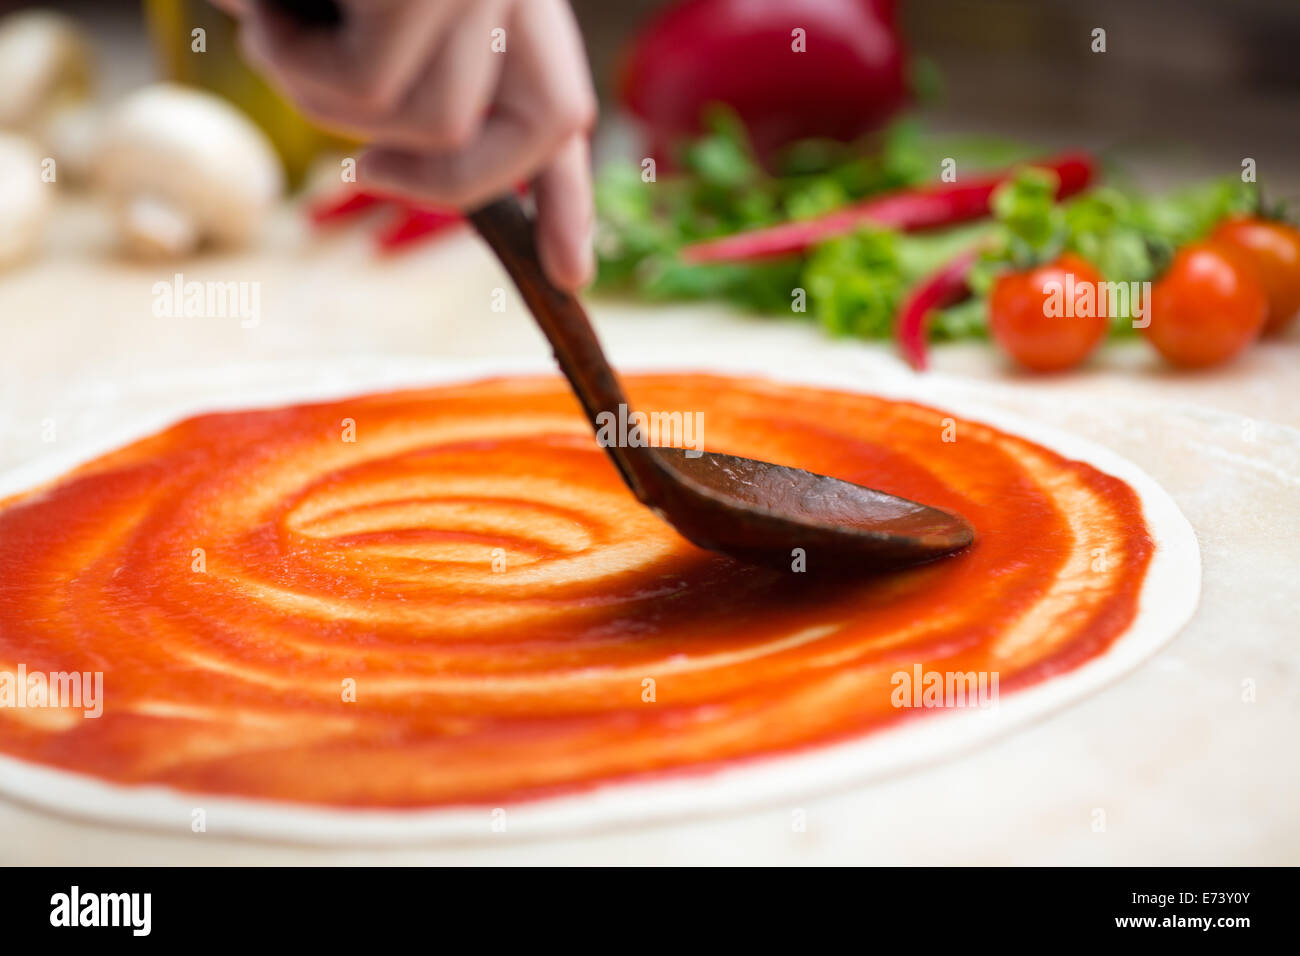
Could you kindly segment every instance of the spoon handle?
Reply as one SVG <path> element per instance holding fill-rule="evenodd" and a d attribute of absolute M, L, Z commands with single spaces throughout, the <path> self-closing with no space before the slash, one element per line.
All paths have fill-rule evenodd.
<path fill-rule="evenodd" d="M 330 28 L 336 27 L 342 24 L 344 17 L 342 9 L 334 0 L 275 0 L 273 5 L 285 13 L 294 17 L 305 25 Z"/>
<path fill-rule="evenodd" d="M 594 430 L 599 431 L 598 413 L 610 412 L 617 416 L 620 405 L 627 406 L 627 399 L 583 308 L 575 296 L 554 286 L 545 275 L 536 248 L 533 223 L 515 196 L 507 194 L 470 213 L 468 218 L 502 263 L 551 346 L 560 367 L 581 403 Z M 654 483 L 654 476 L 614 444 L 605 447 L 628 485 L 638 498 L 644 500 L 643 490 Z"/>

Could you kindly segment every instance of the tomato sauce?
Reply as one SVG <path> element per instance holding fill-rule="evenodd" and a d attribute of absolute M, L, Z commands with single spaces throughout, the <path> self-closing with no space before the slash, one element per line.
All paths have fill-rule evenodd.
<path fill-rule="evenodd" d="M 639 376 L 626 381 L 635 408 L 700 414 L 704 447 L 829 474 L 961 513 L 977 527 L 976 545 L 952 558 L 898 573 L 870 576 L 818 565 L 815 553 L 802 571 L 759 570 L 693 547 L 631 498 L 559 379 L 518 378 L 192 418 L 85 465 L 47 486 L 0 503 L 0 671 L 103 672 L 103 714 L 0 707 L 0 753 L 125 784 L 160 784 L 187 791 L 350 807 L 498 804 L 654 774 L 712 767 L 884 730 L 921 712 L 895 705 L 899 672 L 992 672 L 1006 695 L 1102 654 L 1132 620 L 1152 545 L 1136 494 L 1121 481 L 1012 435 L 917 404 L 722 376 Z"/>

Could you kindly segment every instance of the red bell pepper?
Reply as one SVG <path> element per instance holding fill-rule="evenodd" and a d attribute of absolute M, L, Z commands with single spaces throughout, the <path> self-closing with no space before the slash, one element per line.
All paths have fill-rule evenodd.
<path fill-rule="evenodd" d="M 682 260 L 691 263 L 748 261 L 805 252 L 817 244 L 871 225 L 908 231 L 951 225 L 989 215 L 991 197 L 998 187 L 1015 176 L 1014 170 L 961 182 L 907 189 L 880 196 L 833 211 L 818 218 L 789 222 L 689 244 L 680 251 Z M 1081 153 L 1071 153 L 1028 164 L 1055 172 L 1059 179 L 1057 198 L 1063 198 L 1085 189 L 1094 176 L 1095 165 L 1091 157 Z"/>
<path fill-rule="evenodd" d="M 686 0 L 669 5 L 638 33 L 620 76 L 620 99 L 647 126 L 652 154 L 665 162 L 675 142 L 697 132 L 706 105 L 726 103 L 740 116 L 760 157 L 791 141 L 814 136 L 849 141 L 884 124 L 907 100 L 905 56 L 897 25 L 895 0 Z"/>

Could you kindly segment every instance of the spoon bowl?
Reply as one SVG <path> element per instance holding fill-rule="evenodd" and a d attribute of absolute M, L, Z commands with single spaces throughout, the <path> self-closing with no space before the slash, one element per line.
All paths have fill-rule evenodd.
<path fill-rule="evenodd" d="M 820 570 L 831 568 L 872 570 L 894 568 L 933 560 L 972 544 L 974 536 L 970 525 L 958 515 L 846 481 L 796 468 L 741 457 L 705 452 L 697 456 L 676 448 L 646 449 L 666 475 L 658 497 L 645 503 L 696 545 L 757 564 L 789 570 L 799 553 L 817 558 Z"/>

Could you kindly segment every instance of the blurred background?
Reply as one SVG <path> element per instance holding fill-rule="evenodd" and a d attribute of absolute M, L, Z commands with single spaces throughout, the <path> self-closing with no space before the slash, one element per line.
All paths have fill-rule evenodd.
<path fill-rule="evenodd" d="M 1272 173 L 1295 183 L 1300 171 L 1300 64 L 1300 4 L 1288 0 L 1072 0 L 898 0 L 899 12 L 909 50 L 933 62 L 943 78 L 943 94 L 929 109 L 943 128 L 1035 136 L 1048 145 L 1061 142 L 1098 148 L 1123 144 L 1139 151 L 1177 151 L 1180 161 L 1199 167 L 1236 165 L 1244 148 Z M 56 0 L 42 6 L 67 11 L 83 21 L 94 36 L 106 98 L 165 74 L 185 74 L 181 47 L 160 37 L 172 23 L 219 24 L 223 18 L 201 0 Z M 614 76 L 637 27 L 667 3 L 662 0 L 574 0 L 605 106 L 614 102 Z M 1090 33 L 1096 26 L 1107 29 L 1108 43 L 1102 62 L 1090 50 Z M 219 27 L 209 49 L 219 53 L 227 41 Z M 3 13 L 34 5 L 0 1 Z M 145 18 L 152 18 L 152 43 Z"/>
<path fill-rule="evenodd" d="M 733 48 L 745 0 L 717 0 L 727 26 L 710 39 L 696 26 L 664 26 L 669 0 L 573 0 L 603 105 L 595 144 L 601 217 L 618 246 L 603 258 L 592 300 L 611 343 L 625 334 L 619 317 L 649 318 L 666 338 L 681 321 L 704 343 L 703 322 L 667 307 L 700 306 L 719 333 L 814 347 L 827 335 L 891 353 L 889 320 L 921 266 L 900 264 L 887 298 L 858 262 L 835 264 L 834 288 L 801 317 L 789 315 L 790 288 L 808 285 L 812 273 L 686 268 L 676 257 L 684 243 L 814 215 L 889 189 L 933 183 L 939 156 L 958 156 L 963 169 L 997 168 L 1059 150 L 1088 149 L 1104 165 L 1107 181 L 1141 195 L 1194 183 L 1209 199 L 1214 182 L 1240 183 L 1243 159 L 1253 160 L 1266 197 L 1300 196 L 1300 67 L 1300 5 L 1291 0 L 834 0 L 755 0 L 752 9 L 834 9 L 845 21 L 865 10 L 872 24 L 821 23 L 803 60 L 757 54 L 789 43 L 784 20 L 757 47 Z M 241 63 L 231 20 L 204 0 L 52 0 L 46 5 L 0 2 L 0 124 L 16 164 L 58 159 L 58 188 L 18 191 L 4 210 L 9 236 L 0 235 L 0 316 L 40 316 L 39 322 L 0 322 L 0 362 L 25 391 L 18 400 L 49 403 L 70 380 L 174 365 L 198 353 L 218 361 L 275 360 L 291 355 L 389 351 L 446 357 L 533 354 L 541 344 L 525 312 L 483 320 L 481 287 L 494 288 L 501 278 L 452 212 L 358 196 L 339 181 L 340 158 L 357 154 L 357 144 L 314 128 Z M 647 192 L 639 180 L 641 156 L 671 159 L 686 135 L 698 136 L 702 102 L 716 90 L 730 90 L 805 135 L 831 130 L 849 144 L 829 159 L 765 180 L 726 137 L 702 144 L 683 182 Z M 156 322 L 150 289 L 182 271 L 188 278 L 260 282 L 260 322 Z M 950 345 L 939 366 L 980 377 L 1004 376 L 1009 367 L 988 352 L 982 302 L 969 300 L 935 317 L 930 332 Z M 1114 355 L 1079 370 L 1093 376 L 1162 368 L 1116 325 Z M 176 81 L 204 96 L 144 104 L 147 137 L 120 114 L 160 80 Z M 1208 232 L 1210 201 L 1194 198 L 1172 208 L 1173 216 L 1200 217 L 1177 241 Z M 826 46 L 856 43 L 876 64 L 834 62 Z M 901 117 L 935 138 L 928 153 L 894 131 Z M 782 332 L 734 313 L 787 313 Z M 1152 260 L 1133 273 L 1106 278 L 1156 279 L 1161 263 Z M 40 9 L 65 15 L 61 21 L 22 22 L 20 14 Z M 950 255 L 939 236 L 916 262 Z M 1257 361 L 1287 363 L 1271 342 Z M 1225 378 L 1224 401 L 1240 392 Z M 772 156 L 755 142 L 769 172 Z"/>
<path fill-rule="evenodd" d="M 1300 4 L 1286 0 L 1030 0 L 898 0 L 904 37 L 913 55 L 932 60 L 942 78 L 942 95 L 928 108 L 936 123 L 946 129 L 1031 137 L 1048 145 L 1127 146 L 1137 153 L 1157 153 L 1191 169 L 1238 165 L 1244 149 L 1291 185 L 1300 177 L 1300 86 Z M 622 0 L 618 4 L 581 0 L 575 4 L 587 33 L 593 65 L 607 98 L 620 53 L 639 21 L 664 4 L 655 0 Z M 1107 29 L 1107 51 L 1101 59 L 1089 49 L 1092 29 Z"/>

